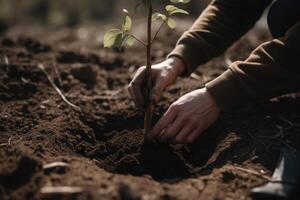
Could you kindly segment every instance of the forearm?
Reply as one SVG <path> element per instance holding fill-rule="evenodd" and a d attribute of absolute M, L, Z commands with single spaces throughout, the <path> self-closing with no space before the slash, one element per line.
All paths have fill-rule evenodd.
<path fill-rule="evenodd" d="M 266 7 L 271 1 L 269 0 L 247 0 L 243 1 L 233 0 L 214 0 L 207 8 L 196 21 L 189 31 L 185 32 L 179 40 L 176 47 L 169 55 L 169 57 L 176 56 L 181 58 L 186 63 L 187 69 L 186 73 L 189 74 L 199 65 L 203 64 L 223 52 L 233 43 L 238 39 L 252 27 L 260 16 Z"/>
<path fill-rule="evenodd" d="M 244 104 L 267 99 L 284 94 L 300 90 L 300 69 L 297 63 L 299 63 L 300 41 L 299 31 L 300 29 L 300 22 L 285 38 L 277 39 L 271 41 L 263 44 L 256 49 L 245 61 L 233 63 L 227 71 L 216 79 L 205 85 L 223 111 L 231 111 Z"/>

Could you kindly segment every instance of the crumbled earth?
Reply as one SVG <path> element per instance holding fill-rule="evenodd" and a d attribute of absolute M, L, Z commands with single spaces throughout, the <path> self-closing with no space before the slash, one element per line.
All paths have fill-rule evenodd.
<path fill-rule="evenodd" d="M 279 149 L 284 146 L 293 151 L 299 150 L 300 138 L 300 94 L 291 94 L 264 102 L 260 102 L 232 113 L 223 113 L 219 120 L 194 143 L 180 148 L 156 142 L 144 141 L 143 130 L 143 114 L 136 110 L 127 92 L 126 88 L 134 71 L 145 62 L 144 50 L 138 46 L 120 51 L 103 49 L 97 41 L 95 28 L 84 28 L 90 35 L 86 37 L 82 36 L 83 28 L 56 30 L 37 30 L 33 28 L 24 33 L 23 27 L 17 27 L 10 30 L 0 38 L 0 191 L 0 199 L 6 200 L 45 199 L 154 199 L 250 199 L 250 188 L 266 183 L 266 177 L 270 177 L 276 164 Z M 196 70 L 194 77 L 181 78 L 172 86 L 167 89 L 156 108 L 155 121 L 160 117 L 172 102 L 185 93 L 201 87 L 207 82 L 221 74 L 231 61 L 244 59 L 258 44 L 271 38 L 265 31 L 253 30 L 221 56 Z M 180 33 L 164 31 L 155 44 L 153 52 L 153 63 L 162 60 L 173 47 Z M 46 76 L 38 67 L 41 62 L 45 66 L 47 72 L 69 101 L 81 108 L 80 113 L 64 102 L 49 82 Z M 43 192 L 46 186 L 63 186 L 80 187 L 82 191 L 72 193 L 50 194 Z M 47 170 L 43 167 L 54 162 L 65 162 L 67 166 Z"/>

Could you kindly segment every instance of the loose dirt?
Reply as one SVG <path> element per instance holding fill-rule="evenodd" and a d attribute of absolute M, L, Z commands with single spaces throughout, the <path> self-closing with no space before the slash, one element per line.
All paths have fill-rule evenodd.
<path fill-rule="evenodd" d="M 95 35 L 82 39 L 77 35 L 78 29 L 58 31 L 51 30 L 22 32 L 23 28 L 15 28 L 1 37 L 0 54 L 0 199 L 168 199 L 250 199 L 249 194 L 252 187 L 266 183 L 264 176 L 270 176 L 275 166 L 279 148 L 284 145 L 292 150 L 299 150 L 300 138 L 300 110 L 296 109 L 300 104 L 300 94 L 292 94 L 265 102 L 261 102 L 233 113 L 223 113 L 219 120 L 194 143 L 180 149 L 156 142 L 144 141 L 143 130 L 143 114 L 136 110 L 127 92 L 126 87 L 135 69 L 144 64 L 144 51 L 139 47 L 135 47 L 130 50 L 113 51 L 100 48 L 100 44 L 96 42 Z M 171 103 L 183 94 L 197 88 L 203 87 L 204 83 L 216 77 L 224 71 L 228 65 L 228 60 L 244 59 L 258 44 L 270 38 L 267 33 L 254 29 L 223 55 L 196 70 L 197 78 L 181 78 L 172 86 L 167 89 L 157 107 L 155 114 L 156 122 Z M 162 60 L 172 48 L 180 33 L 164 31 L 154 46 L 153 63 Z M 70 101 L 81 108 L 82 112 L 75 111 L 62 100 L 37 65 L 43 63 L 48 73 Z M 69 194 L 45 194 L 43 189 L 47 186 L 66 186 L 79 187 L 82 191 Z M 43 169 L 43 165 L 59 161 L 69 164 L 49 170 Z M 254 171 L 261 175 L 251 174 L 241 168 Z"/>

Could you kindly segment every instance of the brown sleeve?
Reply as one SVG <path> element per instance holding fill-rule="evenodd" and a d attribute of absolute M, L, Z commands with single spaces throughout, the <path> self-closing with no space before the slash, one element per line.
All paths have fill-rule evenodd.
<path fill-rule="evenodd" d="M 229 69 L 220 76 L 206 85 L 207 88 L 223 111 L 231 111 L 243 104 L 265 99 L 300 90 L 300 68 L 299 64 L 300 52 L 300 21 L 290 29 L 283 38 L 275 39 L 260 45 L 244 62 L 236 62 L 231 65 Z"/>
<path fill-rule="evenodd" d="M 255 23 L 261 15 L 264 10 L 271 2 L 271 0 L 214 0 L 205 10 L 195 22 L 189 31 L 185 32 L 179 40 L 175 48 L 167 57 L 176 56 L 182 59 L 185 63 L 187 67 L 186 74 L 190 73 L 198 66 L 221 54 L 232 44 L 250 29 Z"/>

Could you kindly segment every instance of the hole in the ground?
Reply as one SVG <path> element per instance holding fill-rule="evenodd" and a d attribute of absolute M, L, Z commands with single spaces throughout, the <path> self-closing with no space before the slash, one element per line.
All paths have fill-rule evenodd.
<path fill-rule="evenodd" d="M 112 173 L 123 174 L 130 174 L 136 176 L 150 175 L 154 179 L 160 181 L 179 180 L 193 176 L 199 167 L 204 166 L 212 155 L 217 145 L 217 135 L 218 131 L 211 129 L 202 135 L 194 144 L 187 147 L 188 148 L 175 149 L 166 144 L 161 144 L 156 142 L 144 141 L 144 136 L 142 128 L 142 116 L 133 115 L 132 117 L 124 117 L 124 115 L 110 115 L 106 117 L 106 121 L 101 123 L 92 120 L 85 124 L 87 124 L 93 129 L 98 142 L 91 152 L 88 153 L 88 157 L 91 157 L 99 161 L 99 165 L 106 170 Z"/>
<path fill-rule="evenodd" d="M 205 164 L 212 155 L 216 146 L 216 140 L 211 137 L 207 137 L 208 134 L 203 134 L 204 137 L 200 137 L 201 142 L 197 142 L 193 145 L 186 148 L 179 149 L 175 149 L 165 144 L 161 144 L 156 142 L 144 141 L 143 131 L 142 129 L 135 130 L 115 131 L 111 133 L 111 139 L 101 143 L 95 152 L 93 156 L 96 159 L 100 162 L 101 167 L 113 173 L 124 174 L 129 174 L 137 176 L 149 175 L 154 179 L 159 181 L 178 180 L 193 176 L 197 169 Z"/>

